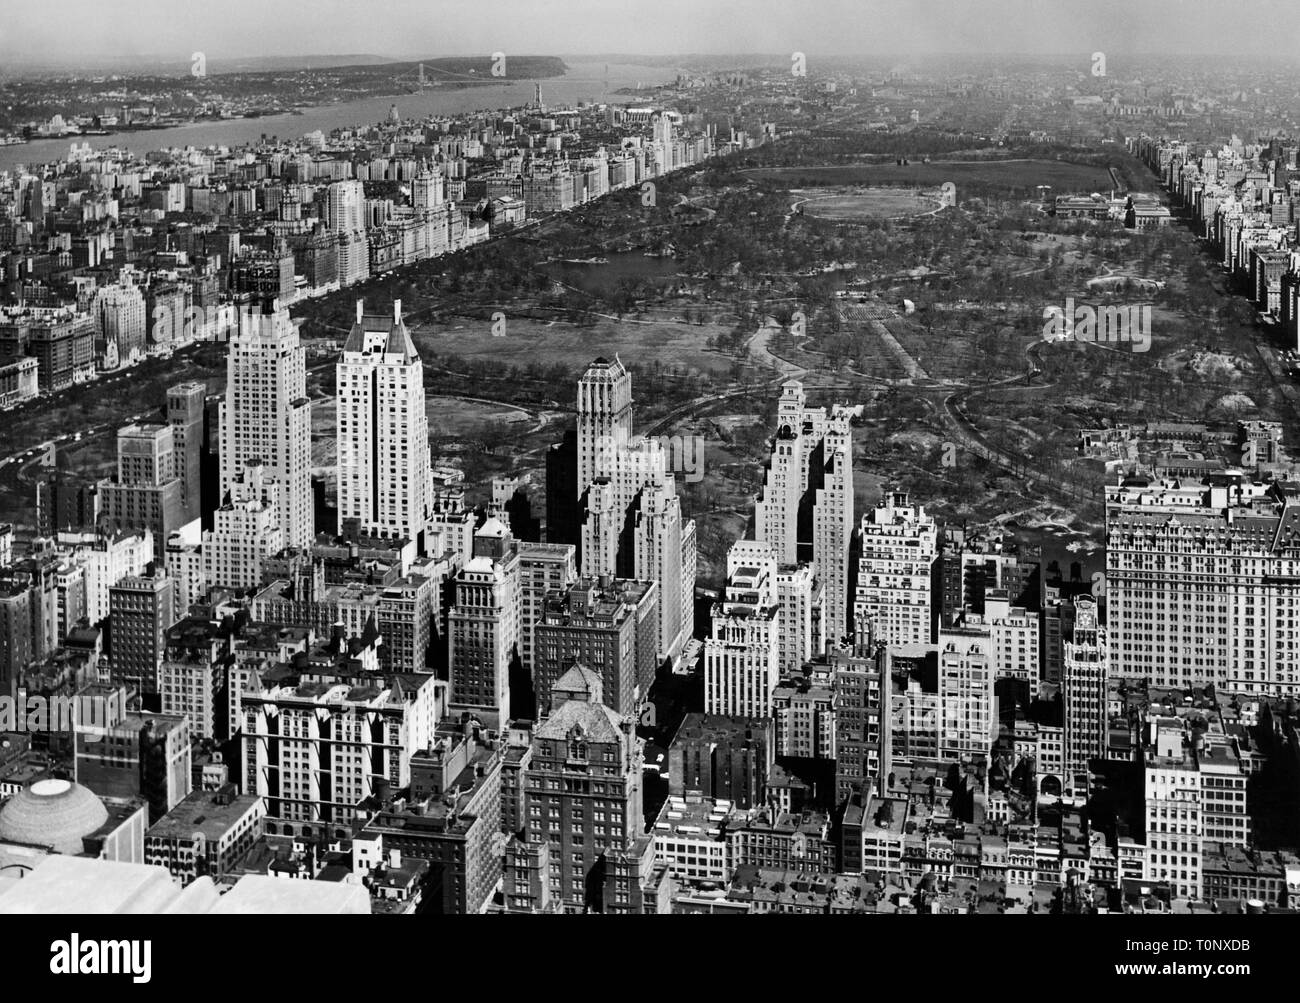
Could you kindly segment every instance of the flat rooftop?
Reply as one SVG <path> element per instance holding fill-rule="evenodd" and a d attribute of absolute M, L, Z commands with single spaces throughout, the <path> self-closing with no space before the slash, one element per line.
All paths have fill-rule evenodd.
<path fill-rule="evenodd" d="M 256 806 L 260 798 L 256 795 L 239 794 L 228 792 L 199 790 L 193 792 L 174 807 L 145 833 L 148 837 L 163 838 L 187 838 L 196 831 L 212 841 L 221 838 L 227 831 Z"/>

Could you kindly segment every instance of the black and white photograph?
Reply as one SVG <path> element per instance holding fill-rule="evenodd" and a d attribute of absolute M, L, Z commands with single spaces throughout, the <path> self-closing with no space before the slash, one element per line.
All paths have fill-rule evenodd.
<path fill-rule="evenodd" d="M 190 986 L 203 936 L 295 936 L 295 949 L 347 930 L 372 963 L 465 947 L 472 968 L 491 956 L 469 916 L 965 916 L 977 961 L 1103 988 L 1138 976 L 1223 981 L 1284 972 L 1286 934 L 1241 918 L 1300 914 L 1300 65 L 1294 6 L 1281 0 L 663 0 L 655 5 L 589 0 L 53 1 L 0 8 L 0 946 L 17 976 L 107 975 L 106 985 Z M 664 972 L 695 946 L 590 920 L 584 935 Z M 891 919 L 872 924 L 872 956 L 924 963 L 929 950 Z M 549 968 L 572 934 L 524 922 Z M 818 941 L 827 962 L 864 935 L 837 924 Z M 328 992 L 332 964 L 301 962 Z"/>

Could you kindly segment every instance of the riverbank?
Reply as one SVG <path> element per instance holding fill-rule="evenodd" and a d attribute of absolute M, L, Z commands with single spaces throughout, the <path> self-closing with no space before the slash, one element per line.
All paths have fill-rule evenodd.
<path fill-rule="evenodd" d="M 396 80 L 392 93 L 358 100 L 296 109 L 282 114 L 227 120 L 204 120 L 174 127 L 92 137 L 82 135 L 31 141 L 22 145 L 0 146 L 0 171 L 15 170 L 19 165 L 44 164 L 66 157 L 71 144 L 89 143 L 92 149 L 122 148 L 138 156 L 157 149 L 218 146 L 235 147 L 259 141 L 264 136 L 292 139 L 318 130 L 324 132 L 383 121 L 394 105 L 404 121 L 526 106 L 534 100 L 534 80 L 512 80 L 460 90 L 426 90 L 408 94 Z M 552 109 L 605 100 L 622 105 L 638 100 L 638 88 L 658 86 L 675 78 L 672 69 L 634 64 L 573 63 L 568 74 L 542 81 L 544 103 Z M 617 93 L 625 88 L 635 88 L 630 94 Z"/>

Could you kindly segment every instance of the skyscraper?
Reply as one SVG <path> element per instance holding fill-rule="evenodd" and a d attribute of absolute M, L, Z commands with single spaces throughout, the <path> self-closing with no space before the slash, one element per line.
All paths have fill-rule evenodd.
<path fill-rule="evenodd" d="M 906 493 L 886 492 L 878 506 L 862 517 L 859 565 L 855 604 L 856 629 L 859 635 L 892 645 L 932 643 L 935 623 L 934 595 L 937 552 L 937 534 L 934 521 L 921 506 L 909 506 Z"/>
<path fill-rule="evenodd" d="M 455 603 L 448 616 L 450 679 L 450 703 L 452 710 L 466 710 L 479 716 L 488 729 L 504 729 L 510 719 L 509 669 L 519 650 L 521 603 L 518 547 L 508 530 L 498 519 L 488 519 L 474 535 L 473 556 L 455 579 Z"/>
<path fill-rule="evenodd" d="M 798 674 L 806 662 L 821 654 L 823 649 L 821 633 L 822 627 L 824 589 L 816 574 L 815 566 L 805 563 L 797 565 L 780 564 L 777 569 L 776 582 L 779 606 L 779 635 L 780 669 L 782 677 Z"/>
<path fill-rule="evenodd" d="M 607 476 L 607 459 L 630 444 L 632 436 L 632 403 L 631 376 L 620 361 L 597 358 L 586 370 L 579 382 L 577 407 L 578 463 L 578 492 L 583 492 L 599 476 Z"/>
<path fill-rule="evenodd" d="M 543 614 L 547 593 L 556 590 L 565 590 L 578 578 L 574 547 L 568 544 L 525 542 L 520 544 L 521 622 L 520 654 L 523 670 L 530 675 L 534 670 L 535 660 L 534 631 Z"/>
<path fill-rule="evenodd" d="M 1300 649 L 1294 635 L 1300 624 L 1300 538 L 1296 516 L 1300 495 L 1292 483 L 1258 483 L 1249 475 L 1225 472 L 1198 484 L 1130 477 L 1107 489 L 1105 598 L 1111 671 L 1120 676 L 1149 679 L 1156 685 L 1182 688 L 1210 683 L 1227 692 L 1285 697 L 1300 695 Z"/>
<path fill-rule="evenodd" d="M 419 542 L 429 513 L 432 485 L 422 365 L 401 315 L 401 300 L 394 300 L 392 316 L 364 314 L 362 301 L 356 301 L 356 320 L 345 342 L 337 371 L 338 508 L 340 533 L 401 537 Z"/>
<path fill-rule="evenodd" d="M 705 713 L 766 718 L 772 713 L 772 694 L 780 679 L 780 653 L 778 641 L 777 562 L 773 547 L 762 542 L 741 540 L 732 545 L 727 557 L 727 583 L 724 600 L 714 604 L 712 616 L 712 635 L 705 643 Z"/>
<path fill-rule="evenodd" d="M 619 360 L 597 359 L 590 365 L 579 382 L 577 432 L 577 487 L 584 511 L 581 531 L 580 564 L 583 576 L 652 579 L 659 583 L 659 660 L 678 657 L 694 622 L 684 616 L 685 592 L 694 593 L 694 526 L 682 522 L 680 505 L 666 450 L 658 439 L 633 438 L 631 376 Z"/>
<path fill-rule="evenodd" d="M 241 481 L 249 460 L 261 460 L 268 495 L 274 502 L 288 546 L 309 547 L 314 535 L 310 469 L 311 403 L 306 393 L 305 350 L 300 346 L 297 326 L 289 319 L 288 310 L 274 301 L 243 309 L 228 351 L 226 398 L 220 408 L 220 489 L 223 500 Z"/>
<path fill-rule="evenodd" d="M 854 522 L 851 409 L 836 405 L 829 410 L 807 407 L 802 384 L 794 380 L 784 383 L 778 405 L 777 430 L 771 441 L 771 454 L 755 509 L 755 539 L 773 544 L 780 564 L 814 562 L 826 592 L 822 634 L 828 647 L 841 643 L 850 632 L 849 552 Z"/>
<path fill-rule="evenodd" d="M 442 204 L 445 200 L 445 180 L 439 170 L 429 168 L 428 163 L 423 163 L 421 169 L 412 182 L 412 205 L 418 211 L 430 211 Z"/>
<path fill-rule="evenodd" d="M 832 671 L 835 703 L 836 753 L 836 803 L 841 805 L 855 795 L 867 796 L 873 793 L 877 780 L 888 775 L 891 767 L 892 746 L 891 725 L 891 661 L 888 646 L 880 645 L 869 653 L 845 647 L 829 654 L 829 663 Z"/>
<path fill-rule="evenodd" d="M 364 229 L 365 225 L 364 187 L 361 181 L 347 180 L 329 184 L 327 200 L 327 219 L 329 227 L 333 232 L 347 232 Z"/>
<path fill-rule="evenodd" d="M 409 786 L 414 754 L 431 746 L 437 721 L 437 682 L 431 675 L 380 671 L 373 647 L 337 639 L 334 647 L 318 648 L 272 676 L 256 674 L 241 692 L 241 772 L 244 790 L 264 798 L 268 817 L 283 822 L 349 824 L 358 804 L 375 795 L 382 785 Z"/>
<path fill-rule="evenodd" d="M 155 561 L 162 562 L 168 537 L 184 523 L 183 483 L 175 475 L 175 447 L 173 429 L 167 425 L 133 425 L 120 429 L 117 437 L 118 471 L 114 478 L 101 481 L 98 486 L 100 524 L 111 530 L 149 530 L 152 534 Z"/>
<path fill-rule="evenodd" d="M 577 430 L 570 429 L 565 432 L 562 441 L 551 446 L 546 453 L 546 538 L 549 543 L 573 545 L 576 557 L 581 538 L 581 519 L 580 494 L 582 490 L 578 483 L 577 460 Z"/>
<path fill-rule="evenodd" d="M 988 755 L 998 728 L 995 699 L 995 679 L 989 630 L 982 627 L 955 627 L 939 632 L 938 691 L 941 714 L 939 748 L 941 759 L 956 760 L 969 755 Z"/>
<path fill-rule="evenodd" d="M 1175 898 L 1200 898 L 1203 827 L 1201 775 L 1193 751 L 1188 746 L 1183 728 L 1172 719 L 1155 717 L 1148 724 L 1153 741 L 1143 754 L 1143 769 L 1138 773 L 1143 782 L 1145 857 L 1144 880 L 1168 883 Z"/>
<path fill-rule="evenodd" d="M 633 574 L 636 578 L 653 580 L 660 583 L 662 594 L 658 612 L 660 659 L 672 658 L 680 652 L 686 640 L 683 632 L 682 597 L 685 584 L 683 570 L 683 530 L 679 500 L 675 495 L 672 479 L 670 474 L 663 485 L 648 484 L 643 488 L 634 523 L 634 540 L 635 558 Z M 692 567 L 690 578 L 692 592 L 694 576 Z"/>
<path fill-rule="evenodd" d="M 653 857 L 653 844 L 643 830 L 642 777 L 644 751 L 632 718 L 620 715 L 605 704 L 600 676 L 576 665 L 555 682 L 549 701 L 553 713 L 533 735 L 531 762 L 525 776 L 528 845 L 548 845 L 546 882 L 550 896 L 568 912 L 641 913 L 645 907 L 642 892 Z M 535 909 L 537 904 L 524 899 L 514 908 Z M 512 873 L 507 879 L 507 890 L 518 887 Z"/>
<path fill-rule="evenodd" d="M 1076 600 L 1073 630 L 1064 642 L 1062 685 L 1065 725 L 1065 787 L 1078 787 L 1078 777 L 1083 779 L 1083 791 L 1086 795 L 1086 778 L 1090 760 L 1104 758 L 1106 746 L 1106 710 L 1108 658 L 1105 627 L 1099 627 L 1096 601 L 1084 595 Z"/>
<path fill-rule="evenodd" d="M 339 284 L 345 286 L 366 279 L 370 273 L 369 246 L 365 224 L 365 200 L 363 182 L 356 180 L 334 182 L 329 186 L 326 203 L 327 219 L 330 232 L 338 235 L 337 266 Z"/>
<path fill-rule="evenodd" d="M 102 343 L 101 351 L 108 369 L 137 362 L 144 355 L 147 326 L 145 295 L 132 281 L 129 273 L 124 272 L 122 283 L 106 285 L 97 291 L 90 310 L 97 325 L 98 340 Z"/>
<path fill-rule="evenodd" d="M 203 534 L 201 555 L 204 579 L 207 585 L 244 589 L 261 585 L 264 561 L 284 548 L 284 529 L 278 514 L 275 501 L 268 497 L 268 486 L 264 479 L 264 469 L 260 463 L 250 462 L 241 481 L 232 483 L 227 501 L 214 512 L 214 529 Z"/>
<path fill-rule="evenodd" d="M 181 481 L 182 517 L 184 522 L 191 522 L 201 516 L 201 455 L 204 427 L 204 410 L 207 385 L 201 382 L 185 382 L 169 388 L 167 395 L 167 420 L 172 430 L 174 450 L 174 474 Z"/>
<path fill-rule="evenodd" d="M 110 631 L 113 680 L 149 694 L 158 693 L 158 672 L 165 650 L 165 632 L 173 621 L 175 612 L 173 604 L 174 589 L 172 581 L 160 572 L 150 576 L 126 576 L 110 588 Z"/>
<path fill-rule="evenodd" d="M 549 715 L 551 686 L 577 661 L 601 677 L 605 705 L 620 714 L 636 717 L 654 680 L 657 649 L 655 608 L 658 597 L 656 582 L 601 579 L 580 579 L 566 588 L 549 591 L 534 630 L 535 648 L 532 676 L 537 697 L 539 718 Z"/>

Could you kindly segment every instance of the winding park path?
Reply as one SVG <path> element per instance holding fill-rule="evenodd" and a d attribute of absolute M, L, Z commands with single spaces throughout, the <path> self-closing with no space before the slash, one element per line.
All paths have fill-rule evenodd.
<path fill-rule="evenodd" d="M 1092 497 L 1053 476 L 1036 471 L 1034 459 L 1004 445 L 996 445 L 965 416 L 965 405 L 971 398 L 1004 391 L 1041 392 L 1055 386 L 1051 383 L 1035 384 L 1030 381 L 1042 371 L 1040 354 L 1046 342 L 1035 341 L 1026 346 L 1029 369 L 988 383 L 917 385 L 916 380 L 930 381 L 929 375 L 885 326 L 880 317 L 891 315 L 889 308 L 878 303 L 852 305 L 864 309 L 864 316 L 846 319 L 865 320 L 907 372 L 906 380 L 872 377 L 806 383 L 809 389 L 845 389 L 866 382 L 884 386 L 905 387 L 923 401 L 944 427 L 952 442 L 1050 494 L 1074 503 Z M 776 372 L 775 380 L 802 379 L 812 371 L 772 354 L 767 344 L 779 327 L 769 320 L 749 339 L 750 358 Z M 677 422 L 716 406 L 719 402 L 753 393 L 757 387 L 715 394 L 683 405 L 656 421 L 651 434 L 659 434 L 670 429 Z"/>

